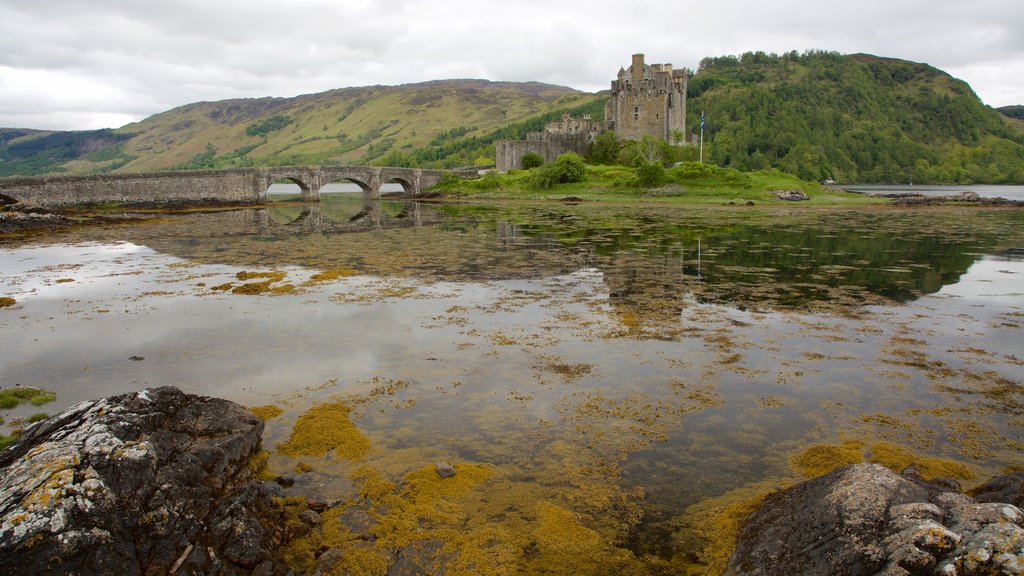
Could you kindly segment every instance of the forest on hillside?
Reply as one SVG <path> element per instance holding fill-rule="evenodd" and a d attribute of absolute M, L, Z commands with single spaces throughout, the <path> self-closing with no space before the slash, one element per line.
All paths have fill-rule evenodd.
<path fill-rule="evenodd" d="M 812 51 L 801 54 L 794 52 L 781 55 L 758 53 L 704 59 L 689 84 L 688 123 L 699 127 L 701 111 L 705 112 L 705 156 L 721 166 L 747 170 L 774 167 L 809 180 L 833 179 L 839 182 L 924 183 L 1024 183 L 1024 133 L 991 107 L 985 106 L 966 83 L 926 64 L 865 55 L 842 55 L 832 52 Z"/>
<path fill-rule="evenodd" d="M 926 64 L 861 54 L 849 55 L 816 50 L 778 55 L 758 52 L 704 59 L 689 80 L 687 132 L 697 134 L 704 114 L 704 161 L 743 171 L 775 168 L 811 181 L 832 180 L 843 183 L 1024 183 L 1024 106 L 1008 106 L 997 110 L 983 104 L 968 84 Z M 184 106 L 122 129 L 75 132 L 48 132 L 0 128 L 0 176 L 18 174 L 163 169 L 215 168 L 300 163 L 320 164 L 347 163 L 443 168 L 494 163 L 496 141 L 522 139 L 565 113 L 603 119 L 607 96 L 534 83 L 500 83 L 460 80 L 391 87 L 345 89 L 290 99 L 225 101 Z M 664 162 L 696 159 L 695 141 L 661 155 Z M 591 160 L 630 162 L 626 144 L 619 143 L 621 155 L 604 149 Z M 248 110 L 245 123 L 228 113 Z"/>

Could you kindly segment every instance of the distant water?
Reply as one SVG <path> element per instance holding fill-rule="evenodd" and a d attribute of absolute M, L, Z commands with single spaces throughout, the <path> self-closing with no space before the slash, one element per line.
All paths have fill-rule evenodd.
<path fill-rule="evenodd" d="M 852 184 L 850 185 L 838 185 L 841 189 L 852 192 L 896 194 L 911 192 L 929 196 L 938 196 L 955 195 L 965 191 L 975 191 L 979 196 L 992 198 L 999 197 L 1014 200 L 1024 200 L 1024 186 L 1014 185 L 890 185 Z"/>

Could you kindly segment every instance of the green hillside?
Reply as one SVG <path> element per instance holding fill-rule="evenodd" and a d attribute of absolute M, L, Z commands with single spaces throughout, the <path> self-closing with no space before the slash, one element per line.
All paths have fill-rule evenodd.
<path fill-rule="evenodd" d="M 689 83 L 688 125 L 699 130 L 701 109 L 705 112 L 705 155 L 720 165 L 746 170 L 772 166 L 810 180 L 834 179 L 839 182 L 938 183 L 1024 183 L 1024 134 L 1021 124 L 982 104 L 966 83 L 928 65 L 862 54 L 848 55 L 818 51 L 798 55 L 795 51 L 781 56 L 750 52 L 739 57 L 706 58 Z"/>
<path fill-rule="evenodd" d="M 705 160 L 744 171 L 773 167 L 809 180 L 833 179 L 838 182 L 931 183 L 1024 183 L 1024 123 L 1019 106 L 995 110 L 983 104 L 966 83 L 928 65 L 861 54 L 851 55 L 813 51 L 780 55 L 757 53 L 704 59 L 689 83 L 688 125 L 693 133 L 699 131 L 701 110 L 705 112 Z M 0 174 L 80 173 L 285 164 L 383 164 L 395 166 L 448 167 L 493 162 L 495 140 L 520 139 L 566 111 L 602 118 L 606 96 L 535 82 L 517 83 L 476 80 L 447 80 L 405 85 L 348 88 L 290 98 L 239 99 L 186 105 L 117 129 L 79 132 L 51 132 L 0 128 Z"/>
<path fill-rule="evenodd" d="M 473 164 L 479 154 L 493 154 L 493 134 L 511 125 L 546 114 L 552 116 L 600 101 L 599 97 L 568 88 L 533 82 L 519 83 L 472 80 L 447 80 L 397 86 L 347 88 L 291 98 L 240 99 L 189 104 L 114 130 L 79 132 L 0 131 L 0 175 L 58 172 L 147 171 L 175 168 L 202 168 L 286 164 L 372 163 L 389 154 L 423 165 L 453 166 Z"/>
<path fill-rule="evenodd" d="M 1006 106 L 997 108 L 998 111 L 1008 117 L 1020 120 L 1024 120 L 1024 105 L 1014 105 L 1010 106 Z"/>

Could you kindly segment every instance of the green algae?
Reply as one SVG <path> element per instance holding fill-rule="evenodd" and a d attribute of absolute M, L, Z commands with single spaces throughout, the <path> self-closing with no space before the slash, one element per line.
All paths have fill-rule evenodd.
<path fill-rule="evenodd" d="M 822 444 L 811 446 L 793 458 L 792 462 L 804 478 L 813 478 L 827 473 L 835 469 L 848 465 L 863 462 L 863 456 L 864 442 L 852 440 L 840 444 Z"/>
<path fill-rule="evenodd" d="M 352 409 L 346 402 L 336 401 L 315 406 L 300 416 L 295 424 L 288 440 L 277 447 L 280 452 L 290 457 L 309 456 L 323 456 L 330 453 L 349 461 L 362 460 L 369 453 L 371 446 L 369 439 L 348 419 Z"/>
<path fill-rule="evenodd" d="M 978 477 L 971 469 L 964 465 L 954 461 L 920 456 L 899 445 L 886 442 L 874 443 L 870 448 L 869 462 L 878 463 L 898 473 L 911 466 L 915 468 L 919 474 L 927 480 L 943 478 L 966 480 L 971 480 Z"/>
<path fill-rule="evenodd" d="M 689 506 L 678 521 L 680 527 L 675 536 L 676 548 L 681 551 L 675 562 L 681 568 L 680 573 L 698 575 L 717 575 L 723 573 L 734 550 L 739 536 L 748 516 L 756 510 L 768 495 L 785 486 L 783 482 L 764 481 L 738 488 Z"/>
<path fill-rule="evenodd" d="M 327 283 L 338 279 L 353 276 L 359 274 L 358 271 L 352 268 L 336 268 L 321 271 L 310 276 L 309 280 L 303 285 L 310 286 Z"/>
<path fill-rule="evenodd" d="M 863 462 L 868 462 L 880 464 L 899 474 L 911 465 L 927 480 L 942 478 L 969 480 L 976 478 L 975 472 L 965 465 L 955 461 L 923 456 L 895 443 L 887 442 L 877 442 L 867 446 L 865 442 L 858 440 L 849 440 L 841 444 L 820 444 L 811 446 L 792 458 L 792 462 L 804 478 L 813 478 L 847 465 Z"/>
<path fill-rule="evenodd" d="M 251 412 L 264 421 L 268 421 L 279 416 L 284 413 L 284 410 L 275 405 L 266 405 L 249 408 L 250 413 Z"/>

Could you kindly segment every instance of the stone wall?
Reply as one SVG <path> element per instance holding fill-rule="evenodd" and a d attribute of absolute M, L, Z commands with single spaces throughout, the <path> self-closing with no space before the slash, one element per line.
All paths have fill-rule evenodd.
<path fill-rule="evenodd" d="M 581 155 L 586 155 L 589 151 L 591 140 L 589 133 L 583 132 L 572 134 L 565 134 L 549 132 L 530 133 L 527 140 L 515 141 L 499 141 L 496 145 L 496 170 L 500 172 L 506 172 L 510 170 L 522 169 L 522 159 L 524 155 L 531 152 L 539 155 L 544 158 L 545 163 L 553 162 L 558 156 L 570 152 L 574 152 Z"/>
<path fill-rule="evenodd" d="M 499 141 L 496 145 L 496 170 L 500 172 L 505 172 L 516 169 L 521 169 L 523 156 L 528 153 L 534 153 L 544 157 L 546 161 L 550 154 L 548 143 L 540 140 L 520 140 L 516 141 Z"/>
<path fill-rule="evenodd" d="M 121 174 L 101 174 L 70 176 L 19 177 L 0 179 L 0 192 L 27 204 L 48 207 L 116 202 L 138 203 L 223 202 L 257 202 L 264 190 L 259 190 L 257 172 L 252 169 L 232 170 L 208 170 Z"/>
<path fill-rule="evenodd" d="M 284 166 L 214 170 L 177 171 L 125 174 L 99 174 L 68 176 L 17 177 L 0 179 L 0 192 L 26 204 L 48 208 L 117 202 L 131 204 L 226 203 L 258 202 L 263 199 L 270 184 L 281 179 L 289 179 L 301 187 L 303 200 L 317 200 L 320 188 L 327 183 L 349 180 L 358 184 L 369 198 L 379 198 L 382 183 L 392 181 L 400 182 L 408 195 L 416 195 L 440 182 L 445 171 L 408 168 L 333 166 Z"/>

